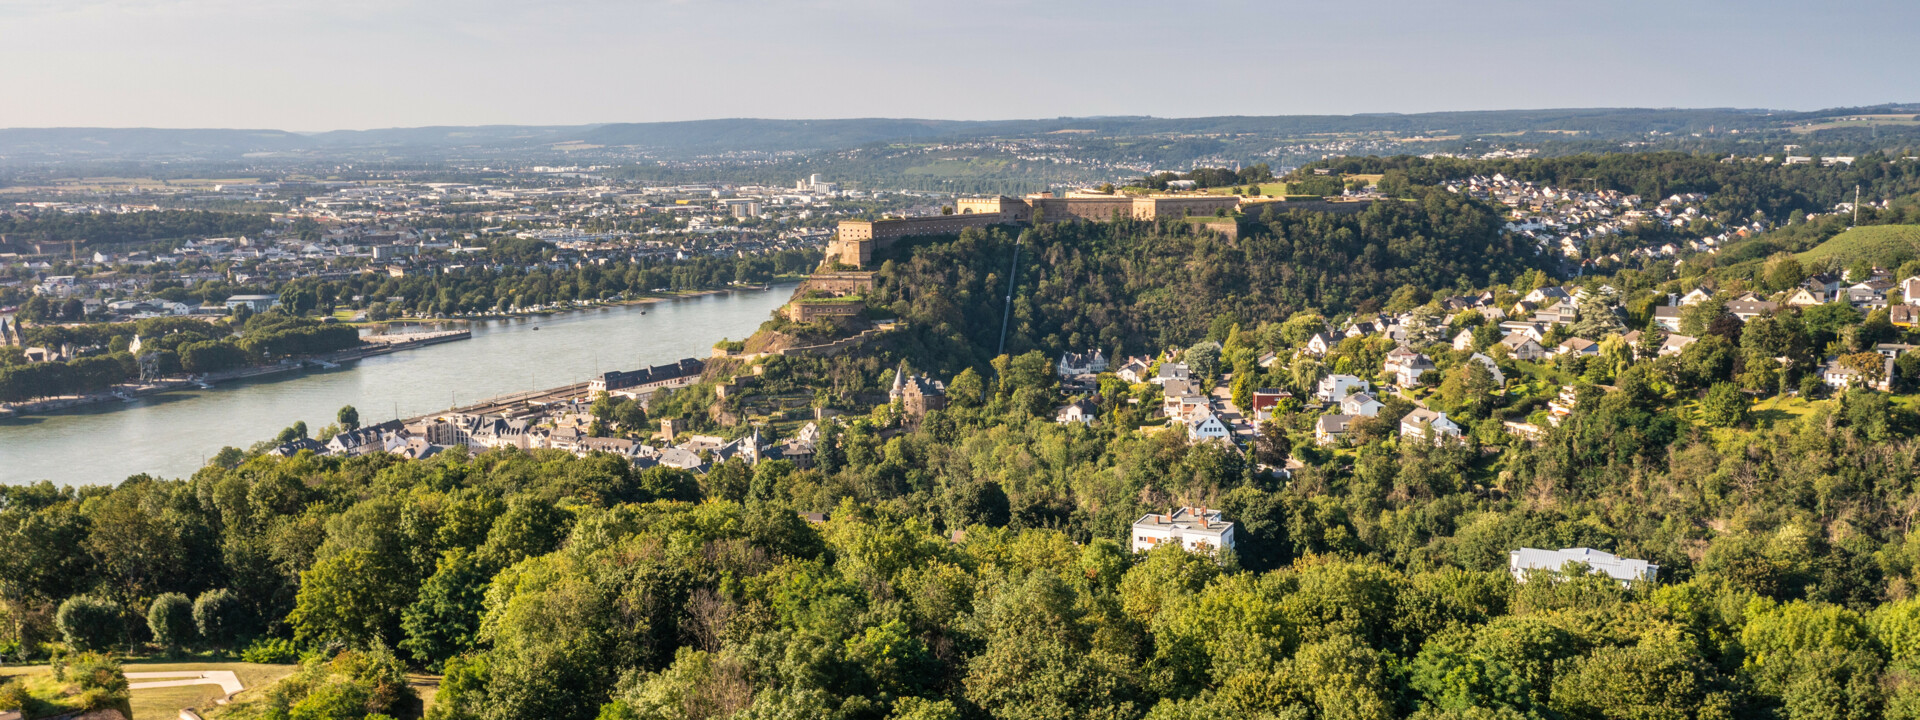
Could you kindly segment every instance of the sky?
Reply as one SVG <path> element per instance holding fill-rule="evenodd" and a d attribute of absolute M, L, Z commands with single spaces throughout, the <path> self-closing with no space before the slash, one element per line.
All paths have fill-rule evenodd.
<path fill-rule="evenodd" d="M 1576 107 L 1738 107 L 1806 110 L 1920 100 L 1920 1 L 1856 0 L 1847 3 L 1747 1 L 1380 0 L 1306 3 L 1287 0 L 1056 0 L 1030 3 L 990 0 L 0 0 L 0 127 L 219 127 L 307 131 L 448 125 L 638 122 L 732 117 L 997 119 L 1111 115 L 1195 116 L 1317 114 Z"/>

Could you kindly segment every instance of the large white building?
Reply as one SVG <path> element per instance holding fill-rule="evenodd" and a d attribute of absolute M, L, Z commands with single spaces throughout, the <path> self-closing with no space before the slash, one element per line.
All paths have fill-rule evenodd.
<path fill-rule="evenodd" d="M 1190 552 L 1210 552 L 1235 546 L 1234 523 L 1223 520 L 1220 511 L 1201 507 L 1178 507 L 1167 513 L 1149 513 L 1133 523 L 1131 546 L 1135 552 L 1149 551 L 1166 543 L 1180 543 Z"/>
<path fill-rule="evenodd" d="M 1622 557 L 1590 548 L 1575 548 L 1556 550 L 1522 548 L 1509 553 L 1510 571 L 1517 581 L 1525 582 L 1530 571 L 1559 572 L 1569 563 L 1579 563 L 1622 582 L 1650 581 L 1656 578 L 1659 565 L 1642 560 Z"/>

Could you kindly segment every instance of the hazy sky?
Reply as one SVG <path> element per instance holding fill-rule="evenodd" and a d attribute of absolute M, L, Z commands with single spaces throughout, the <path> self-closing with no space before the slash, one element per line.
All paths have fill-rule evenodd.
<path fill-rule="evenodd" d="M 1048 2 L 852 0 L 0 0 L 0 126 L 247 127 L 311 130 L 432 125 L 559 124 L 739 117 L 917 117 L 985 119 L 1102 115 L 1300 114 L 1603 106 L 1816 108 L 1920 99 L 1920 1 L 1741 1 L 1377 0 L 1303 3 L 1277 0 L 1053 0 Z"/>

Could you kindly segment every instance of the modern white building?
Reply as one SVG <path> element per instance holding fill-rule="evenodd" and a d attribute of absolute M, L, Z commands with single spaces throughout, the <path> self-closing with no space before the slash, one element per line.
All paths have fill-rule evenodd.
<path fill-rule="evenodd" d="M 1317 386 L 1316 395 L 1322 401 L 1333 403 L 1340 403 L 1350 394 L 1354 392 L 1366 392 L 1370 390 L 1370 385 L 1367 381 L 1352 375 L 1334 374 L 1320 379 Z"/>
<path fill-rule="evenodd" d="M 1201 507 L 1180 507 L 1171 509 L 1168 513 L 1150 513 L 1133 522 L 1131 546 L 1135 552 L 1146 552 L 1167 543 L 1178 543 L 1191 552 L 1212 552 L 1219 549 L 1235 547 L 1234 523 L 1223 520 L 1220 511 Z"/>
<path fill-rule="evenodd" d="M 1638 581 L 1652 581 L 1657 577 L 1658 565 L 1642 560 L 1622 557 L 1590 548 L 1575 548 L 1556 550 L 1522 548 L 1509 553 L 1509 569 L 1517 581 L 1526 582 L 1529 573 L 1535 571 L 1559 572 L 1569 563 L 1583 564 L 1597 572 L 1603 573 L 1623 583 Z"/>

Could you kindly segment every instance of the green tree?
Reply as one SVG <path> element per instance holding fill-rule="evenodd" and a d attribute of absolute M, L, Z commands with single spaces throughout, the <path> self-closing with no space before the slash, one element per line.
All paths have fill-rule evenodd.
<path fill-rule="evenodd" d="M 255 625 L 251 609 L 245 604 L 239 594 L 230 589 L 221 588 L 204 592 L 195 600 L 192 611 L 196 630 L 202 640 L 217 647 L 230 648 L 252 632 Z"/>
<path fill-rule="evenodd" d="M 1742 424 L 1748 419 L 1750 400 L 1734 382 L 1716 382 L 1709 389 L 1700 403 L 1701 420 L 1712 427 L 1734 427 Z"/>
<path fill-rule="evenodd" d="M 56 624 L 66 643 L 73 648 L 86 651 L 106 650 L 126 637 L 122 606 L 109 600 L 88 596 L 74 596 L 61 603 L 56 614 Z"/>
<path fill-rule="evenodd" d="M 194 639 L 196 631 L 193 615 L 193 605 L 186 595 L 178 593 L 166 593 L 156 597 L 150 606 L 147 615 L 147 624 L 155 643 L 171 650 L 176 650 L 187 645 Z"/>
<path fill-rule="evenodd" d="M 335 645 L 352 648 L 368 647 L 383 638 L 399 637 L 400 615 L 413 597 L 403 575 L 394 568 L 383 564 L 375 553 L 364 549 L 351 549 L 318 562 L 302 574 L 295 609 L 286 617 L 298 641 L 313 647 Z"/>
<path fill-rule="evenodd" d="M 360 425 L 360 420 L 358 410 L 351 405 L 341 407 L 336 416 L 339 426 L 344 429 L 350 431 L 358 429 Z"/>
<path fill-rule="evenodd" d="M 401 622 L 406 638 L 398 645 L 421 664 L 437 671 L 448 660 L 471 650 L 476 645 L 487 585 L 493 568 L 465 549 L 455 548 L 443 555 L 435 573 L 420 590 L 418 599 L 404 611 Z"/>

